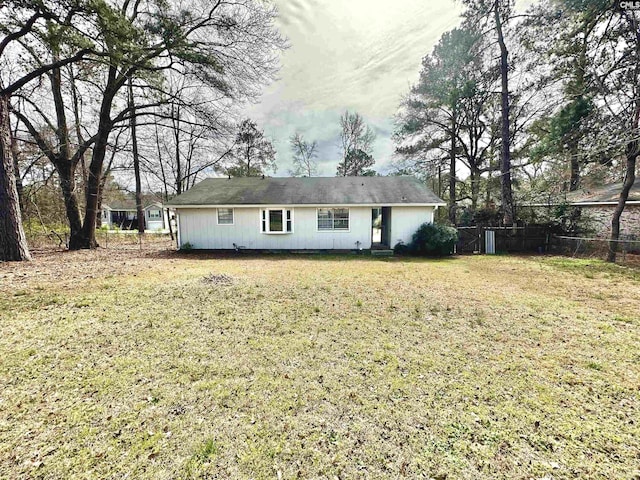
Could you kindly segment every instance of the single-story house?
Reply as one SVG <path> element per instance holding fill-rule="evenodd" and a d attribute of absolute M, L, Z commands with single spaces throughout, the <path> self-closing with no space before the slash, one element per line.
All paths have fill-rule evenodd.
<path fill-rule="evenodd" d="M 168 204 L 176 212 L 178 244 L 196 249 L 227 249 L 242 248 L 260 250 L 345 250 L 379 248 L 392 248 L 399 242 L 408 243 L 419 226 L 426 222 L 433 222 L 435 209 L 446 204 L 418 179 L 408 176 L 384 177 L 339 177 L 265 178 L 257 177 L 205 179 L 186 192 L 173 198 Z M 378 236 L 373 232 L 377 225 L 381 228 Z"/>
<path fill-rule="evenodd" d="M 136 230 L 138 226 L 136 203 L 134 199 L 125 198 L 127 199 L 116 200 L 102 205 L 101 215 L 102 217 L 102 224 L 110 228 L 118 228 L 124 230 Z M 161 203 L 154 201 L 144 204 L 145 222 L 145 230 L 154 231 L 162 231 L 169 228 L 169 221 L 166 210 Z"/>
<path fill-rule="evenodd" d="M 535 203 L 528 206 L 548 210 L 561 205 L 567 205 L 577 209 L 581 233 L 606 238 L 610 237 L 612 215 L 618 203 L 620 193 L 623 186 L 621 182 L 597 187 L 586 187 L 568 193 L 562 198 L 551 199 L 544 203 Z M 640 238 L 640 178 L 637 178 L 632 187 L 624 210 L 621 217 L 621 235 L 630 238 Z"/>
<path fill-rule="evenodd" d="M 620 193 L 623 186 L 621 182 L 592 188 L 583 188 L 567 194 L 566 202 L 575 207 L 579 207 L 585 222 L 589 223 L 591 230 L 598 236 L 609 237 L 611 232 L 611 222 L 612 216 L 618 202 Z M 621 235 L 640 237 L 640 179 L 636 179 L 630 191 L 620 222 L 621 222 Z"/>

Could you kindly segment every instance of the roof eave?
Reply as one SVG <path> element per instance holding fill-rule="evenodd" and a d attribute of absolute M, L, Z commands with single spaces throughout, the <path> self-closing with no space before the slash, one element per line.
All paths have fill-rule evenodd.
<path fill-rule="evenodd" d="M 338 203 L 316 204 L 175 204 L 167 203 L 164 207 L 175 208 L 192 209 L 215 208 L 263 208 L 280 207 L 303 208 L 341 207 L 435 207 L 446 206 L 445 202 L 426 202 L 408 203 L 403 203 Z"/>
<path fill-rule="evenodd" d="M 591 202 L 556 202 L 546 203 L 526 204 L 521 206 L 528 207 L 548 207 L 560 205 L 567 204 L 571 206 L 614 206 L 618 204 L 618 201 L 593 201 Z M 627 205 L 640 205 L 640 200 L 629 200 L 624 203 Z"/>

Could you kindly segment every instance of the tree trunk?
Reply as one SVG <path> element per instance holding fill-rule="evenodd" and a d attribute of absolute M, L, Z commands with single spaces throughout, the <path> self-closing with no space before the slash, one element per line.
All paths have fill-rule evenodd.
<path fill-rule="evenodd" d="M 172 121 L 174 133 L 175 151 L 176 177 L 176 194 L 179 195 L 182 193 L 183 181 L 180 150 L 180 109 L 178 108 L 176 114 L 174 105 L 172 103 L 171 111 Z"/>
<path fill-rule="evenodd" d="M 56 135 L 59 147 L 59 151 L 51 159 L 58 173 L 60 180 L 60 184 L 64 199 L 66 215 L 70 228 L 70 243 L 81 234 L 82 226 L 82 221 L 76 191 L 76 170 L 77 162 L 71 158 L 71 145 L 62 90 L 62 77 L 60 68 L 55 68 L 48 74 L 51 85 L 51 89 L 56 113 Z M 57 60 L 57 55 L 53 57 Z"/>
<path fill-rule="evenodd" d="M 472 211 L 476 211 L 478 207 L 478 203 L 480 195 L 480 172 L 478 168 L 474 166 L 470 171 L 471 193 L 471 205 Z"/>
<path fill-rule="evenodd" d="M 505 225 L 512 225 L 514 221 L 514 211 L 511 176 L 510 139 L 510 125 L 509 114 L 510 106 L 508 84 L 508 51 L 504 39 L 498 1 L 496 0 L 494 4 L 494 13 L 499 46 L 500 46 L 501 94 L 501 180 L 501 200 L 503 212 L 503 220 Z"/>
<path fill-rule="evenodd" d="M 113 127 L 111 116 L 112 102 L 122 84 L 120 80 L 116 80 L 117 68 L 112 65 L 109 69 L 107 84 L 105 92 L 102 98 L 98 122 L 98 129 L 88 173 L 88 182 L 87 186 L 85 215 L 81 234 L 77 236 L 76 241 L 70 243 L 69 248 L 73 250 L 82 249 L 93 249 L 99 247 L 96 238 L 96 219 L 103 175 L 103 166 L 108 144 L 109 136 Z"/>
<path fill-rule="evenodd" d="M 60 180 L 60 184 L 63 195 L 67 219 L 70 227 L 70 238 L 78 237 L 82 229 L 82 221 L 76 193 L 75 172 L 72 168 L 70 162 L 63 160 L 60 162 L 56 162 L 55 166 Z"/>
<path fill-rule="evenodd" d="M 577 151 L 572 151 L 570 159 L 570 176 L 569 191 L 571 192 L 577 190 L 579 186 L 580 174 L 580 163 L 577 155 Z"/>
<path fill-rule="evenodd" d="M 449 168 L 450 172 L 449 179 L 449 220 L 452 225 L 456 226 L 456 139 L 455 132 L 456 118 L 454 113 L 452 116 L 450 156 L 450 164 Z"/>
<path fill-rule="evenodd" d="M 15 137 L 13 134 L 10 136 L 11 148 L 11 153 L 13 161 L 14 172 L 16 187 L 21 212 L 24 216 L 25 201 L 24 203 L 24 189 L 20 172 L 19 161 L 20 155 L 20 151 Z"/>
<path fill-rule="evenodd" d="M 170 210 L 168 207 L 166 210 L 168 222 L 168 228 L 170 235 L 171 240 L 174 240 L 173 228 L 172 226 Z"/>
<path fill-rule="evenodd" d="M 75 78 L 72 66 L 69 66 L 69 77 L 72 96 L 75 127 L 75 132 L 78 145 L 82 145 L 85 141 L 81 130 L 80 107 L 80 102 L 75 82 Z M 83 153 L 79 160 L 82 175 L 84 191 L 86 196 L 87 178 L 88 178 L 86 164 L 86 153 Z M 100 226 L 101 220 L 100 215 L 97 220 L 98 226 Z"/>
<path fill-rule="evenodd" d="M 100 188 L 102 177 L 102 169 L 107 147 L 109 132 L 109 127 L 101 125 L 102 132 L 95 144 L 91 162 L 89 166 L 85 215 L 82 229 L 79 235 L 72 239 L 69 246 L 70 250 L 87 249 L 93 249 L 98 247 L 95 231 L 96 227 L 96 218 L 98 211 L 98 199 L 100 195 Z"/>
<path fill-rule="evenodd" d="M 625 178 L 618 202 L 613 214 L 611 225 L 611 235 L 609 245 L 609 249 L 607 257 L 607 262 L 615 263 L 618 247 L 618 242 L 620 235 L 620 219 L 623 212 L 631 189 L 635 181 L 635 170 L 637 157 L 639 153 L 638 150 L 640 144 L 637 140 L 632 142 L 627 146 L 626 161 L 626 167 Z"/>
<path fill-rule="evenodd" d="M 11 149 L 11 128 L 9 116 L 9 96 L 0 95 L 0 206 L 0 261 L 22 261 L 31 260 L 31 258 L 23 228 Z"/>
<path fill-rule="evenodd" d="M 135 194 L 138 228 L 138 232 L 142 234 L 145 230 L 145 214 L 142 202 L 142 192 L 139 155 L 138 148 L 136 122 L 132 80 L 130 76 L 128 84 L 129 96 L 128 95 L 130 112 L 130 126 L 132 142 L 132 147 L 135 183 Z"/>

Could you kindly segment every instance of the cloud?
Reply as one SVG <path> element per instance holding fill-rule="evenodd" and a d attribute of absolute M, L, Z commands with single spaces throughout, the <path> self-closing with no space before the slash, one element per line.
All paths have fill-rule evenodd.
<path fill-rule="evenodd" d="M 249 106 L 245 113 L 258 121 L 273 140 L 277 150 L 278 175 L 287 175 L 292 163 L 287 138 L 296 131 L 302 132 L 307 139 L 319 141 L 320 175 L 333 175 L 340 157 L 338 145 L 339 116 L 346 109 L 358 111 L 377 132 L 374 154 L 376 169 L 383 172 L 388 168 L 393 150 L 391 135 L 393 130 L 392 119 L 402 96 L 417 78 L 422 57 L 430 52 L 442 33 L 458 25 L 461 4 L 451 1 L 400 0 L 393 3 L 377 0 L 277 0 L 280 30 L 289 38 L 291 46 L 283 55 L 280 79 L 266 88 L 259 104 Z"/>

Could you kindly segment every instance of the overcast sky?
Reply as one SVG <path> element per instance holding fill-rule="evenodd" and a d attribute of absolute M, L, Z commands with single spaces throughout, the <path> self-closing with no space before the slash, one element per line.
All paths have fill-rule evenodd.
<path fill-rule="evenodd" d="M 359 112 L 376 131 L 377 137 L 374 147 L 375 169 L 383 174 L 387 171 L 393 150 L 392 140 L 393 118 L 402 96 L 417 79 L 422 57 L 430 52 L 442 33 L 456 26 L 460 21 L 461 5 L 451 0 L 396 0 L 392 2 L 377 0 L 276 0 L 280 16 L 278 24 L 281 31 L 289 40 L 290 48 L 282 53 L 279 79 L 265 89 L 259 103 L 246 108 L 246 115 L 256 120 L 272 139 L 277 150 L 278 176 L 287 176 L 291 165 L 291 154 L 287 138 L 298 130 L 309 140 L 317 140 L 319 144 L 319 176 L 334 176 L 340 157 L 338 146 L 339 116 L 346 109 Z"/>

